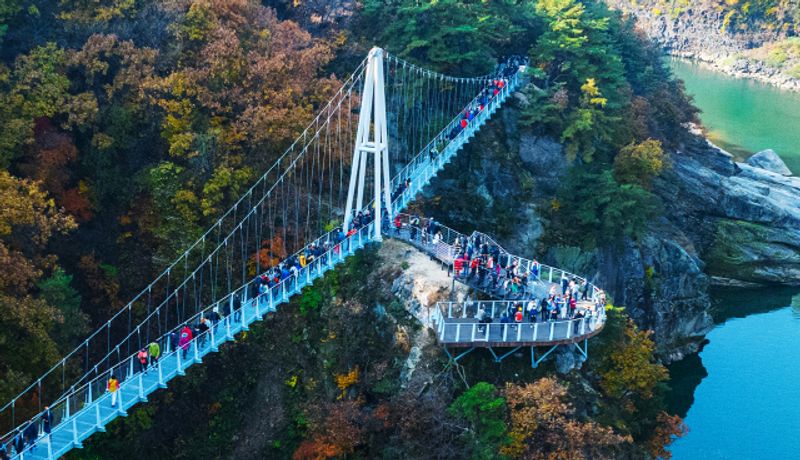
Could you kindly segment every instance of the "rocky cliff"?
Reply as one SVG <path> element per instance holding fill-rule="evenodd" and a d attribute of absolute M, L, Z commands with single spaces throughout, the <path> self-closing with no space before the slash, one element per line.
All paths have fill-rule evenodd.
<path fill-rule="evenodd" d="M 628 0 L 604 0 L 609 6 L 635 18 L 639 29 L 658 43 L 671 55 L 695 59 L 708 63 L 716 69 L 735 76 L 754 79 L 792 90 L 800 90 L 800 55 L 796 54 L 794 42 L 786 41 L 786 27 L 777 27 L 767 24 L 754 24 L 749 27 L 733 27 L 730 23 L 732 12 L 710 2 L 693 2 L 687 7 L 668 8 L 659 0 L 647 0 L 639 2 Z"/>
<path fill-rule="evenodd" d="M 747 163 L 736 163 L 731 155 L 701 138 L 694 138 L 692 142 L 673 154 L 673 167 L 660 180 L 658 189 L 667 206 L 670 219 L 683 230 L 698 247 L 701 255 L 708 263 L 707 272 L 727 282 L 800 285 L 800 178 L 786 175 L 788 170 L 774 153 L 761 152 Z"/>
<path fill-rule="evenodd" d="M 462 229 L 480 228 L 495 235 L 508 250 L 590 276 L 610 293 L 615 304 L 624 306 L 641 327 L 652 329 L 662 356 L 667 361 L 676 360 L 697 349 L 700 341 L 712 326 L 708 289 L 711 282 L 796 284 L 800 278 L 800 179 L 749 165 L 736 163 L 730 155 L 697 136 L 689 136 L 686 143 L 670 154 L 671 167 L 656 182 L 654 190 L 663 202 L 663 216 L 651 224 L 645 236 L 638 241 L 627 240 L 620 246 L 602 247 L 587 251 L 579 248 L 580 242 L 567 246 L 547 246 L 543 244 L 544 212 L 553 199 L 560 180 L 568 170 L 560 144 L 552 139 L 533 136 L 517 128 L 517 110 L 511 107 L 502 112 L 429 188 L 423 206 L 425 210 Z M 518 103 L 524 103 L 524 96 L 518 95 Z"/>

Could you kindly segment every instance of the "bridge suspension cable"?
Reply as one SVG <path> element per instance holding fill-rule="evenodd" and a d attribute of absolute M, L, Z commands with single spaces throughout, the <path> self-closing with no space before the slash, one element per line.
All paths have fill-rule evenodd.
<path fill-rule="evenodd" d="M 42 411 L 44 406 L 62 399 L 77 387 L 114 369 L 134 352 L 177 328 L 209 306 L 229 297 L 231 293 L 319 236 L 342 224 L 344 217 L 347 184 L 362 98 L 366 63 L 364 59 L 296 139 L 234 204 L 204 233 L 159 274 L 153 281 L 73 350 L 0 409 L 0 433 L 13 429 Z M 452 77 L 421 68 L 387 53 L 383 61 L 391 177 L 399 178 L 443 132 L 491 79 L 491 75 L 473 78 Z"/>

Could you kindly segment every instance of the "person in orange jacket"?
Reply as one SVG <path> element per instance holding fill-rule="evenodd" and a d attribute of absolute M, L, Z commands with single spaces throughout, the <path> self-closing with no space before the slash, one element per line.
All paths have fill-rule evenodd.
<path fill-rule="evenodd" d="M 115 408 L 117 401 L 117 397 L 119 389 L 119 381 L 111 374 L 107 382 L 107 390 L 111 395 L 111 406 Z"/>

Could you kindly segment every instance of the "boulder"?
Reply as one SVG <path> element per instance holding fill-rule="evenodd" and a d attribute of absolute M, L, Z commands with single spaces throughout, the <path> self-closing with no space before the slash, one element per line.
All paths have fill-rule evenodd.
<path fill-rule="evenodd" d="M 785 176 L 790 176 L 793 174 L 776 152 L 771 149 L 766 149 L 753 155 L 746 161 L 749 165 L 779 174 Z"/>

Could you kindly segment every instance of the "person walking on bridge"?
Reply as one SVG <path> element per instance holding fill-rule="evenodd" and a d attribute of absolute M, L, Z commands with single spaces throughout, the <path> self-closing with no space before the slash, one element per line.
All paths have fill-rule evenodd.
<path fill-rule="evenodd" d="M 536 298 L 531 298 L 527 304 L 526 308 L 530 323 L 537 323 L 536 318 L 538 311 L 537 307 L 538 305 Z"/>
<path fill-rule="evenodd" d="M 107 382 L 107 390 L 111 395 L 111 407 L 116 407 L 117 401 L 117 396 L 119 389 L 119 381 L 115 378 L 113 374 L 111 374 Z"/>
<path fill-rule="evenodd" d="M 178 346 L 182 349 L 183 357 L 186 358 L 189 348 L 190 343 L 193 337 L 192 330 L 187 326 L 189 325 L 184 325 L 180 333 L 178 342 Z"/>
<path fill-rule="evenodd" d="M 148 353 L 151 367 L 157 365 L 158 361 L 160 357 L 160 346 L 155 340 L 148 345 Z"/>
<path fill-rule="evenodd" d="M 148 369 L 148 353 L 146 348 L 142 348 L 137 352 L 136 356 L 140 364 L 140 370 L 144 371 L 146 373 Z"/>
<path fill-rule="evenodd" d="M 18 429 L 12 442 L 17 455 L 21 454 L 25 447 L 25 441 L 22 429 Z"/>
<path fill-rule="evenodd" d="M 35 444 L 38 437 L 38 427 L 36 421 L 30 420 L 24 431 L 25 442 L 30 446 L 29 451 L 32 453 L 35 447 Z"/>
<path fill-rule="evenodd" d="M 43 431 L 48 437 L 50 434 L 53 421 L 53 416 L 52 412 L 49 407 L 49 405 L 45 405 L 44 410 L 42 414 L 42 419 Z"/>

